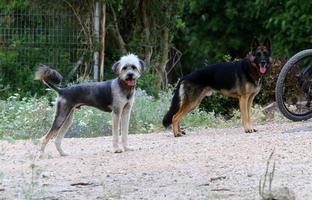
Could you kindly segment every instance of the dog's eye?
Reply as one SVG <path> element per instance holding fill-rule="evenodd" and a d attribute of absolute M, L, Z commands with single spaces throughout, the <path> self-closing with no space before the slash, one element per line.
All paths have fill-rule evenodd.
<path fill-rule="evenodd" d="M 122 69 L 122 70 L 126 70 L 127 68 L 125 65 Z"/>
<path fill-rule="evenodd" d="M 131 66 L 132 70 L 135 70 L 137 68 L 135 66 Z"/>
<path fill-rule="evenodd" d="M 256 55 L 257 57 L 261 57 L 261 53 L 259 52 L 257 52 Z"/>

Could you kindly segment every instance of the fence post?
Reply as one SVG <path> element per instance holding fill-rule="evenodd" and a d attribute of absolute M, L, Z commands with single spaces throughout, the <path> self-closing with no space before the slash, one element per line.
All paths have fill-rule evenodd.
<path fill-rule="evenodd" d="M 100 9 L 99 5 L 99 1 L 96 1 L 95 6 L 95 17 L 94 21 L 95 39 L 95 50 L 93 58 L 94 62 L 94 80 L 97 81 L 99 80 L 99 13 Z"/>

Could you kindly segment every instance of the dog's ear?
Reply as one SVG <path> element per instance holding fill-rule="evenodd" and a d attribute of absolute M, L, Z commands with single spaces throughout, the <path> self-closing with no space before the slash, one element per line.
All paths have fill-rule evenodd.
<path fill-rule="evenodd" d="M 143 74 L 145 69 L 145 62 L 143 60 L 139 59 L 139 61 L 141 69 L 140 72 L 141 70 L 141 74 Z"/>
<path fill-rule="evenodd" d="M 120 61 L 116 62 L 112 67 L 112 71 L 116 74 L 118 73 L 120 65 Z"/>
<path fill-rule="evenodd" d="M 271 42 L 269 38 L 266 38 L 264 41 L 263 45 L 270 51 L 271 51 Z"/>
<path fill-rule="evenodd" d="M 253 38 L 251 45 L 251 50 L 253 51 L 259 46 L 259 42 L 257 38 Z"/>

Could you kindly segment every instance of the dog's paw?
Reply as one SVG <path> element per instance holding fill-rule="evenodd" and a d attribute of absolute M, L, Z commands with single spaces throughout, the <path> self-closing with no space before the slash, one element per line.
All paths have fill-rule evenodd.
<path fill-rule="evenodd" d="M 182 133 L 178 132 L 180 133 L 176 133 L 175 132 L 174 137 L 181 137 L 182 135 Z"/>
<path fill-rule="evenodd" d="M 253 128 L 248 128 L 250 129 L 245 129 L 245 133 L 250 133 L 257 132 L 257 130 Z"/>
<path fill-rule="evenodd" d="M 123 152 L 122 149 L 118 148 L 114 148 L 113 151 L 115 153 L 122 153 Z"/>
<path fill-rule="evenodd" d="M 186 135 L 186 133 L 183 129 L 181 132 L 182 135 Z"/>

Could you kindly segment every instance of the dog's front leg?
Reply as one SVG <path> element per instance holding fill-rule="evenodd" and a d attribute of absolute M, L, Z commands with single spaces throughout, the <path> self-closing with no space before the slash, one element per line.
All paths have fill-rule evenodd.
<path fill-rule="evenodd" d="M 121 153 L 122 151 L 123 150 L 119 148 L 119 143 L 118 145 L 119 140 L 120 126 L 121 114 L 120 109 L 116 108 L 114 110 L 113 108 L 112 119 L 112 127 L 113 143 L 113 152 L 116 153 Z"/>
<path fill-rule="evenodd" d="M 257 130 L 252 127 L 251 124 L 251 110 L 253 101 L 256 95 L 256 93 L 253 93 L 255 94 L 251 94 L 249 97 L 248 102 L 248 112 L 247 110 L 248 116 L 248 121 L 250 125 L 251 129 L 253 132 L 257 132 Z"/>
<path fill-rule="evenodd" d="M 122 143 L 124 150 L 125 151 L 129 151 L 134 150 L 128 146 L 128 133 L 129 127 L 130 115 L 132 106 L 133 105 L 128 103 L 124 108 L 122 113 L 121 122 L 121 129 Z"/>
<path fill-rule="evenodd" d="M 253 131 L 250 127 L 250 125 L 248 119 L 248 100 L 247 96 L 241 96 L 239 99 L 239 104 L 241 115 L 242 121 L 244 128 L 245 132 L 248 133 L 252 133 Z"/>

